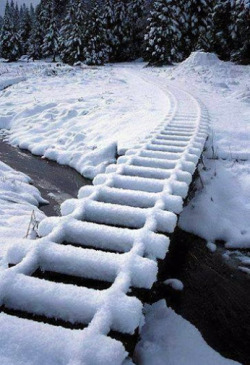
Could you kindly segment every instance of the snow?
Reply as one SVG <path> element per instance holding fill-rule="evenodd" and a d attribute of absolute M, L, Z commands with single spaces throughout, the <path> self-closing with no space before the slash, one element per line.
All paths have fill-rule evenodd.
<path fill-rule="evenodd" d="M 164 67 L 160 69 L 147 69 L 147 71 L 159 85 L 164 82 L 172 86 L 176 86 L 189 91 L 206 105 L 209 111 L 211 129 L 203 160 L 199 168 L 200 177 L 197 181 L 196 186 L 198 190 L 194 198 L 183 211 L 180 218 L 179 224 L 182 229 L 200 236 L 209 242 L 214 242 L 218 240 L 226 241 L 226 247 L 231 249 L 250 248 L 250 235 L 249 226 L 250 212 L 249 199 L 250 195 L 249 180 L 250 162 L 249 164 L 250 150 L 249 144 L 250 136 L 249 122 L 250 114 L 249 98 L 250 82 L 250 66 L 241 66 L 228 62 L 221 62 L 216 55 L 203 52 L 194 52 L 186 61 L 173 67 Z"/>
<path fill-rule="evenodd" d="M 207 246 L 208 250 L 213 253 L 214 252 L 218 249 L 217 248 L 216 244 L 215 244 L 212 242 L 208 242 L 206 246 Z"/>
<path fill-rule="evenodd" d="M 38 208 L 39 204 L 46 202 L 41 196 L 39 191 L 34 186 L 30 185 L 31 181 L 29 177 L 22 173 L 14 170 L 2 162 L 0 160 L 0 238 L 0 258 L 4 256 L 8 247 L 18 239 L 21 240 L 26 237 L 34 238 L 35 233 L 32 224 L 28 233 L 29 224 L 31 220 L 32 213 L 33 211 L 38 224 L 45 216 Z"/>
<path fill-rule="evenodd" d="M 234 164 L 232 161 L 225 161 L 217 160 L 213 161 L 204 159 L 206 170 L 201 170 L 201 177 L 204 187 L 184 210 L 181 216 L 179 224 L 181 228 L 190 232 L 197 234 L 208 241 L 213 242 L 217 240 L 225 241 L 227 248 L 250 248 L 250 233 L 249 229 L 250 209 L 249 162 L 239 162 Z"/>
<path fill-rule="evenodd" d="M 150 306 L 146 304 L 145 309 L 146 315 L 145 319 L 146 323 L 142 329 L 141 334 L 141 340 L 137 347 L 136 351 L 137 363 L 144 365 L 215 365 L 239 365 L 239 363 L 222 357 L 216 352 L 208 346 L 197 329 L 187 321 L 175 313 L 172 309 L 167 307 L 164 300 Z"/>
<path fill-rule="evenodd" d="M 91 131 L 84 123 L 76 120 L 83 108 L 82 98 L 78 106 L 73 96 L 91 77 L 96 88 L 97 79 L 102 85 L 102 92 L 110 85 L 124 94 L 135 92 L 128 109 L 127 101 L 119 101 L 119 92 L 114 99 L 114 104 L 118 101 L 122 106 L 117 119 L 120 134 L 123 127 L 126 131 L 124 138 L 128 141 L 120 148 L 125 152 L 131 143 L 132 148 L 123 156 L 119 158 L 115 166 L 111 164 L 104 173 L 98 174 L 93 181 L 94 186 L 81 189 L 78 198 L 65 201 L 61 208 L 62 217 L 43 219 L 38 230 L 41 237 L 32 244 L 16 243 L 8 252 L 8 261 L 17 265 L 1 274 L 0 303 L 10 308 L 69 322 L 87 324 L 88 328 L 82 331 L 83 337 L 91 333 L 93 344 L 112 330 L 133 334 L 143 320 L 142 303 L 137 299 L 128 295 L 131 286 L 150 289 L 157 278 L 157 258 L 165 258 L 170 240 L 159 233 L 173 232 L 177 223 L 176 212 L 180 211 L 207 136 L 207 110 L 189 94 L 175 89 L 164 89 L 137 75 L 137 71 L 123 66 L 114 66 L 100 69 L 72 69 L 68 72 L 59 71 L 61 77 L 47 75 L 45 79 L 38 79 L 34 86 L 34 76 L 29 76 L 26 81 L 4 92 L 2 96 L 4 113 L 11 108 L 4 99 L 15 101 L 12 112 L 5 114 L 5 124 L 9 123 L 9 140 L 36 153 L 49 156 L 52 147 L 44 147 L 49 140 L 60 133 L 60 142 L 64 149 L 55 145 L 53 158 L 65 164 L 71 153 L 77 153 L 74 167 L 81 167 L 81 173 L 94 175 L 113 160 L 107 160 L 107 150 L 114 149 L 115 124 L 111 125 L 112 129 L 100 130 L 102 123 L 98 117 L 98 112 L 105 121 L 105 105 L 99 105 L 91 117 L 92 124 L 100 123 L 94 135 L 102 142 L 96 149 L 84 154 L 80 148 L 87 149 L 82 137 L 91 135 Z M 57 283 L 30 276 L 37 268 L 54 271 L 62 274 L 77 275 L 84 278 L 109 282 L 111 286 L 104 290 L 95 290 L 63 283 Z M 40 95 L 42 82 L 50 91 L 64 84 L 65 100 L 59 102 L 51 99 L 51 93 Z M 106 95 L 91 95 L 91 86 L 86 92 L 86 103 L 90 102 L 91 97 L 96 98 L 95 103 L 105 103 Z M 105 246 L 109 250 L 119 247 L 119 253 L 99 252 L 94 250 Z M 71 145 L 74 150 L 70 150 L 67 137 L 70 128 L 73 134 Z M 124 359 L 124 352 L 120 352 L 114 364 L 121 364 Z M 90 249 L 73 247 L 72 241 L 81 245 L 89 245 Z M 25 89 L 37 99 L 35 103 L 27 97 Z M 145 124 L 146 119 L 150 121 L 150 110 L 156 121 Z M 154 103 L 153 93 L 157 91 L 160 96 Z M 94 354 L 93 364 L 98 364 L 98 354 Z M 83 348 L 83 357 L 88 356 L 88 349 Z M 71 99 L 67 93 L 67 84 L 70 85 Z M 153 112 L 152 105 L 156 108 L 158 102 L 160 107 Z M 102 362 L 107 362 L 107 352 Z M 39 100 L 35 90 L 39 88 Z M 67 242 L 67 248 L 59 244 Z M 44 125 L 44 118 L 50 119 Z M 47 81 L 51 76 L 54 82 Z M 19 87 L 24 91 L 21 96 Z M 106 157 L 102 162 L 100 156 Z M 32 107 L 25 105 L 27 101 Z M 121 124 L 120 116 L 124 117 Z"/>
<path fill-rule="evenodd" d="M 10 134 L 8 140 L 13 144 L 30 150 L 33 154 L 42 155 L 59 163 L 69 165 L 88 178 L 94 178 L 98 173 L 103 172 L 108 164 L 115 162 L 117 152 L 122 153 L 136 144 L 164 119 L 169 107 L 169 99 L 157 86 L 149 85 L 136 75 L 119 66 L 113 66 L 90 68 L 86 67 L 74 68 L 67 66 L 54 66 L 40 62 L 36 62 L 33 67 L 27 62 L 26 80 L 18 85 L 3 92 L 0 101 L 1 116 L 0 121 L 0 128 L 9 129 Z M 8 66 L 7 74 L 15 74 L 26 68 L 25 63 Z M 0 67 L 5 68 L 4 63 Z"/>
<path fill-rule="evenodd" d="M 176 279 L 168 279 L 164 281 L 165 286 L 166 285 L 170 285 L 174 290 L 181 291 L 184 289 L 184 285 L 183 284 L 180 280 Z"/>
<path fill-rule="evenodd" d="M 94 356 L 96 360 L 95 365 L 103 365 L 103 358 L 108 358 L 112 364 L 116 364 L 127 356 L 125 351 L 120 343 L 105 336 L 96 336 L 93 341 L 93 336 L 89 333 L 82 334 L 82 331 L 74 331 L 60 327 L 52 326 L 42 323 L 37 323 L 29 320 L 21 319 L 1 313 L 0 316 L 1 336 L 0 343 L 0 354 L 1 364 L 6 365 L 34 365 L 55 364 L 70 365 L 91 364 Z M 81 348 L 85 349 L 84 353 Z"/>
<path fill-rule="evenodd" d="M 59 338 L 67 344 L 61 352 L 57 339 L 57 330 L 43 324 L 32 323 L 0 314 L 4 330 L 0 345 L 4 361 L 33 361 L 35 354 L 31 350 L 26 358 L 25 349 L 34 336 L 34 347 L 40 355 L 36 363 L 46 363 L 45 350 L 48 336 L 53 340 L 48 349 L 48 361 L 66 363 L 70 356 L 72 364 L 89 363 L 102 364 L 107 357 L 112 364 L 121 364 L 127 355 L 123 347 L 106 336 L 110 329 L 132 334 L 143 321 L 141 302 L 127 294 L 132 285 L 142 288 L 150 288 L 156 279 L 157 271 L 156 258 L 165 258 L 170 240 L 159 232 L 173 232 L 194 172 L 206 139 L 208 117 L 205 106 L 190 94 L 197 95 L 208 106 L 214 133 L 207 149 L 204 169 L 200 166 L 201 179 L 197 181 L 198 187 L 204 187 L 184 210 L 180 224 L 201 234 L 210 244 L 221 236 L 230 247 L 235 244 L 246 247 L 248 213 L 248 161 L 240 161 L 239 157 L 247 159 L 249 146 L 240 136 L 245 135 L 244 129 L 249 114 L 248 110 L 246 78 L 249 68 L 222 63 L 213 56 L 197 53 L 183 65 L 158 69 L 143 69 L 141 64 L 107 66 L 100 68 L 52 66 L 43 63 L 27 64 L 26 80 L 2 92 L 0 100 L 1 111 L 0 126 L 8 129 L 10 142 L 75 168 L 84 175 L 94 179 L 94 186 L 81 188 L 78 199 L 67 200 L 61 207 L 62 217 L 43 219 L 39 226 L 40 239 L 35 241 L 19 240 L 8 252 L 8 260 L 18 265 L 1 273 L 0 301 L 9 307 L 51 317 L 56 317 L 74 323 L 79 320 L 89 328 L 82 331 L 61 330 Z M 142 339 L 137 351 L 140 363 L 147 364 L 206 365 L 237 364 L 223 358 L 207 346 L 196 329 L 160 302 L 146 309 L 146 323 L 142 331 Z M 108 289 L 99 291 L 66 284 L 58 284 L 28 276 L 38 267 L 48 270 L 107 281 L 111 284 Z M 182 283 L 171 278 L 166 284 L 182 290 Z M 95 252 L 94 248 L 114 250 L 118 253 Z M 17 326 L 24 328 L 24 341 L 19 337 Z M 243 118 L 237 118 L 236 107 L 241 107 Z M 238 126 L 237 133 L 233 133 L 232 119 Z M 8 338 L 13 338 L 18 345 L 14 349 Z M 125 154 L 114 164 L 117 152 Z M 71 246 L 70 242 L 78 243 L 84 250 Z M 74 337 L 68 345 L 71 332 Z M 230 160 L 220 160 L 229 156 Z M 9 67 L 21 67 L 17 64 Z"/>

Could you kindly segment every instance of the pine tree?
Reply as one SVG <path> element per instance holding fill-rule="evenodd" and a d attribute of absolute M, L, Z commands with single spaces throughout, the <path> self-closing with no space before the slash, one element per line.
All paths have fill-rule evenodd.
<path fill-rule="evenodd" d="M 60 55 L 63 61 L 70 64 L 74 64 L 75 62 L 84 60 L 83 44 L 84 34 L 84 28 L 83 30 L 85 14 L 82 2 L 81 0 L 71 0 L 69 4 L 67 14 L 62 27 L 61 32 L 61 36 L 59 40 L 60 44 Z"/>
<path fill-rule="evenodd" d="M 220 0 L 215 4 L 212 15 L 213 29 L 212 27 L 213 39 L 213 44 L 215 52 L 224 60 L 229 60 L 232 47 L 232 38 L 230 30 L 231 20 L 231 0 Z"/>
<path fill-rule="evenodd" d="M 31 37 L 30 35 L 28 53 L 30 57 L 34 60 L 38 60 L 42 58 L 42 46 L 44 38 L 44 35 L 42 30 L 41 21 L 41 2 L 36 8 L 35 12 L 35 16 L 32 22 Z"/>
<path fill-rule="evenodd" d="M 181 33 L 178 28 L 178 24 L 176 20 L 176 15 L 178 7 L 173 0 L 156 0 L 153 5 L 153 9 L 150 16 L 148 20 L 148 24 L 145 37 L 146 43 L 146 59 L 150 65 L 159 65 L 170 64 L 180 58 L 180 52 L 177 47 L 181 38 Z"/>
<path fill-rule="evenodd" d="M 189 25 L 188 23 L 189 30 L 189 34 L 188 36 L 191 47 L 191 51 L 194 50 L 201 50 L 210 51 L 212 42 L 212 13 L 213 5 L 211 0 L 189 0 L 186 5 L 186 9 Z"/>
<path fill-rule="evenodd" d="M 22 54 L 24 55 L 28 53 L 29 45 L 29 40 L 31 33 L 32 23 L 29 10 L 26 6 L 24 3 L 20 10 L 20 36 L 22 48 Z"/>
<path fill-rule="evenodd" d="M 39 19 L 40 23 L 41 31 L 44 37 L 45 37 L 50 25 L 50 21 L 52 8 L 52 0 L 41 0 L 40 4 L 40 8 Z"/>
<path fill-rule="evenodd" d="M 132 54 L 132 58 L 137 58 L 142 56 L 144 39 L 145 20 L 146 6 L 146 1 L 144 0 L 131 0 L 128 5 L 129 21 L 130 21 L 131 29 Z"/>
<path fill-rule="evenodd" d="M 53 62 L 55 62 L 56 55 L 58 51 L 58 33 L 56 21 L 55 10 L 55 5 L 53 0 L 49 0 L 47 4 L 48 12 L 50 15 L 48 26 L 48 28 L 46 31 L 42 47 L 42 53 L 44 57 L 48 57 L 52 56 L 53 58 Z"/>
<path fill-rule="evenodd" d="M 4 17 L 0 16 L 0 35 L 1 33 L 1 32 L 3 24 L 3 18 Z"/>
<path fill-rule="evenodd" d="M 231 60 L 240 63 L 246 64 L 250 64 L 250 0 L 236 0 L 232 13 L 232 25 L 231 29 L 234 46 L 233 44 L 233 50 L 231 53 Z"/>
<path fill-rule="evenodd" d="M 21 44 L 18 29 L 18 24 L 15 23 L 17 14 L 15 5 L 12 0 L 11 4 L 7 1 L 6 5 L 5 12 L 2 29 L 0 39 L 1 58 L 2 57 L 7 59 L 11 62 L 16 61 L 21 55 Z"/>
<path fill-rule="evenodd" d="M 104 20 L 106 25 L 107 35 L 107 43 L 110 50 L 110 61 L 114 62 L 117 61 L 126 61 L 131 58 L 132 38 L 131 26 L 129 22 L 129 10 L 128 3 L 124 0 L 106 0 L 104 7 Z"/>
<path fill-rule="evenodd" d="M 102 10 L 99 4 L 95 0 L 88 14 L 89 15 L 85 18 L 84 25 L 84 41 L 83 39 L 84 47 L 84 57 L 86 64 L 91 65 L 103 65 L 108 59 L 108 51 L 106 31 L 105 24 L 101 10 Z"/>

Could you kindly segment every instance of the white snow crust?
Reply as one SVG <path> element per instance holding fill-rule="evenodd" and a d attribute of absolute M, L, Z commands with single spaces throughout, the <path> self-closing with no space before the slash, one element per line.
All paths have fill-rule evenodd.
<path fill-rule="evenodd" d="M 146 323 L 142 329 L 140 342 L 137 346 L 136 352 L 138 363 L 144 365 L 216 365 L 240 365 L 240 363 L 224 358 L 208 346 L 198 330 L 187 321 L 175 313 L 172 309 L 167 307 L 165 301 L 163 300 L 156 303 L 151 306 L 147 305 L 145 309 L 146 314 L 145 319 Z"/>

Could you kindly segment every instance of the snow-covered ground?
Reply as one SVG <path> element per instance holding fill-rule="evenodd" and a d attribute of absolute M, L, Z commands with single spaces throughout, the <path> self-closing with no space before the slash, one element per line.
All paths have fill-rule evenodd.
<path fill-rule="evenodd" d="M 187 321 L 175 313 L 172 309 L 167 307 L 165 301 L 163 300 L 156 303 L 151 306 L 147 305 L 145 309 L 145 316 L 146 323 L 142 330 L 140 343 L 137 345 L 136 356 L 139 364 L 148 365 L 235 365 L 240 364 L 224 358 L 208 346 L 197 329 Z"/>
<path fill-rule="evenodd" d="M 75 168 L 84 175 L 92 178 L 116 158 L 116 152 L 121 153 L 132 147 L 163 120 L 169 109 L 169 101 L 165 91 L 169 85 L 189 91 L 204 102 L 209 111 L 211 119 L 211 133 L 204 159 L 204 164 L 200 166 L 201 178 L 197 183 L 200 188 L 195 197 L 185 209 L 181 217 L 180 226 L 188 231 L 198 234 L 206 239 L 209 247 L 214 249 L 213 243 L 219 239 L 226 241 L 228 247 L 249 247 L 250 189 L 249 181 L 250 131 L 249 127 L 250 107 L 250 67 L 221 62 L 215 56 L 202 53 L 195 53 L 181 65 L 157 69 L 145 68 L 140 64 L 107 66 L 102 68 L 73 68 L 66 66 L 55 66 L 43 63 L 29 64 L 22 63 L 12 65 L 0 64 L 5 80 L 18 80 L 15 85 L 1 92 L 0 97 L 0 128 L 8 129 L 8 137 L 9 141 L 31 151 Z M 142 333 L 142 340 L 138 349 L 138 355 L 141 364 L 177 365 L 216 364 L 234 364 L 236 363 L 222 358 L 207 346 L 196 329 L 174 313 L 161 302 L 147 309 L 146 324 Z M 249 264 L 249 260 L 244 256 L 241 262 L 246 269 Z M 17 77 L 25 77 L 23 81 Z"/>
<path fill-rule="evenodd" d="M 0 161 L 0 261 L 5 255 L 7 250 L 11 244 L 23 239 L 34 237 L 35 232 L 33 230 L 37 222 L 40 222 L 45 216 L 38 208 L 39 204 L 46 202 L 41 196 L 38 190 L 34 186 L 30 185 L 31 179 L 22 173 L 16 171 Z"/>
<path fill-rule="evenodd" d="M 144 81 L 134 73 L 129 72 L 125 67 L 109 66 L 101 68 L 73 68 L 66 66 L 53 66 L 43 63 L 38 63 L 32 67 L 28 62 L 26 75 L 27 81 L 18 84 L 2 93 L 0 100 L 0 128 L 10 129 L 9 139 L 11 143 L 30 150 L 34 154 L 43 155 L 60 163 L 69 165 L 85 176 L 91 178 L 104 171 L 107 164 L 114 162 L 117 152 L 120 153 L 137 143 L 139 139 L 145 136 L 161 122 L 166 115 L 169 105 L 169 101 L 165 94 L 158 87 Z M 10 80 L 14 74 L 24 74 L 25 63 L 9 66 Z M 6 68 L 6 64 L 2 64 L 1 68 Z"/>
<path fill-rule="evenodd" d="M 250 248 L 250 231 L 249 227 L 250 215 L 250 185 L 249 181 L 250 165 L 250 66 L 241 66 L 228 62 L 222 62 L 215 55 L 198 52 L 192 54 L 188 59 L 178 66 L 155 69 L 151 69 L 147 72 L 153 75 L 154 79 L 169 85 L 174 85 L 190 92 L 204 103 L 209 110 L 211 130 L 203 160 L 199 168 L 201 178 L 197 182 L 198 191 L 195 197 L 185 209 L 181 216 L 179 226 L 185 230 L 205 238 L 209 243 L 213 243 L 217 240 L 222 240 L 226 242 L 226 247 L 238 249 L 243 248 Z"/>

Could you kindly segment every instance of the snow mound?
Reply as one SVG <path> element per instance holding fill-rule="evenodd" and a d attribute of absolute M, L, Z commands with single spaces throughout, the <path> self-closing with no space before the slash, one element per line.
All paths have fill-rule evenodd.
<path fill-rule="evenodd" d="M 190 76 L 194 77 L 196 81 L 210 83 L 220 89 L 227 89 L 232 76 L 230 72 L 230 68 L 232 63 L 228 62 L 224 62 L 219 59 L 216 54 L 199 51 L 195 51 L 197 52 L 192 52 L 190 56 L 186 60 L 181 63 L 174 69 L 173 68 L 172 77 L 173 79 L 178 78 L 185 78 L 186 76 Z"/>
<path fill-rule="evenodd" d="M 190 56 L 183 62 L 182 62 L 180 66 L 182 67 L 189 68 L 202 67 L 207 67 L 221 65 L 224 63 L 218 59 L 217 54 L 199 51 L 195 51 L 197 52 L 192 52 Z"/>

